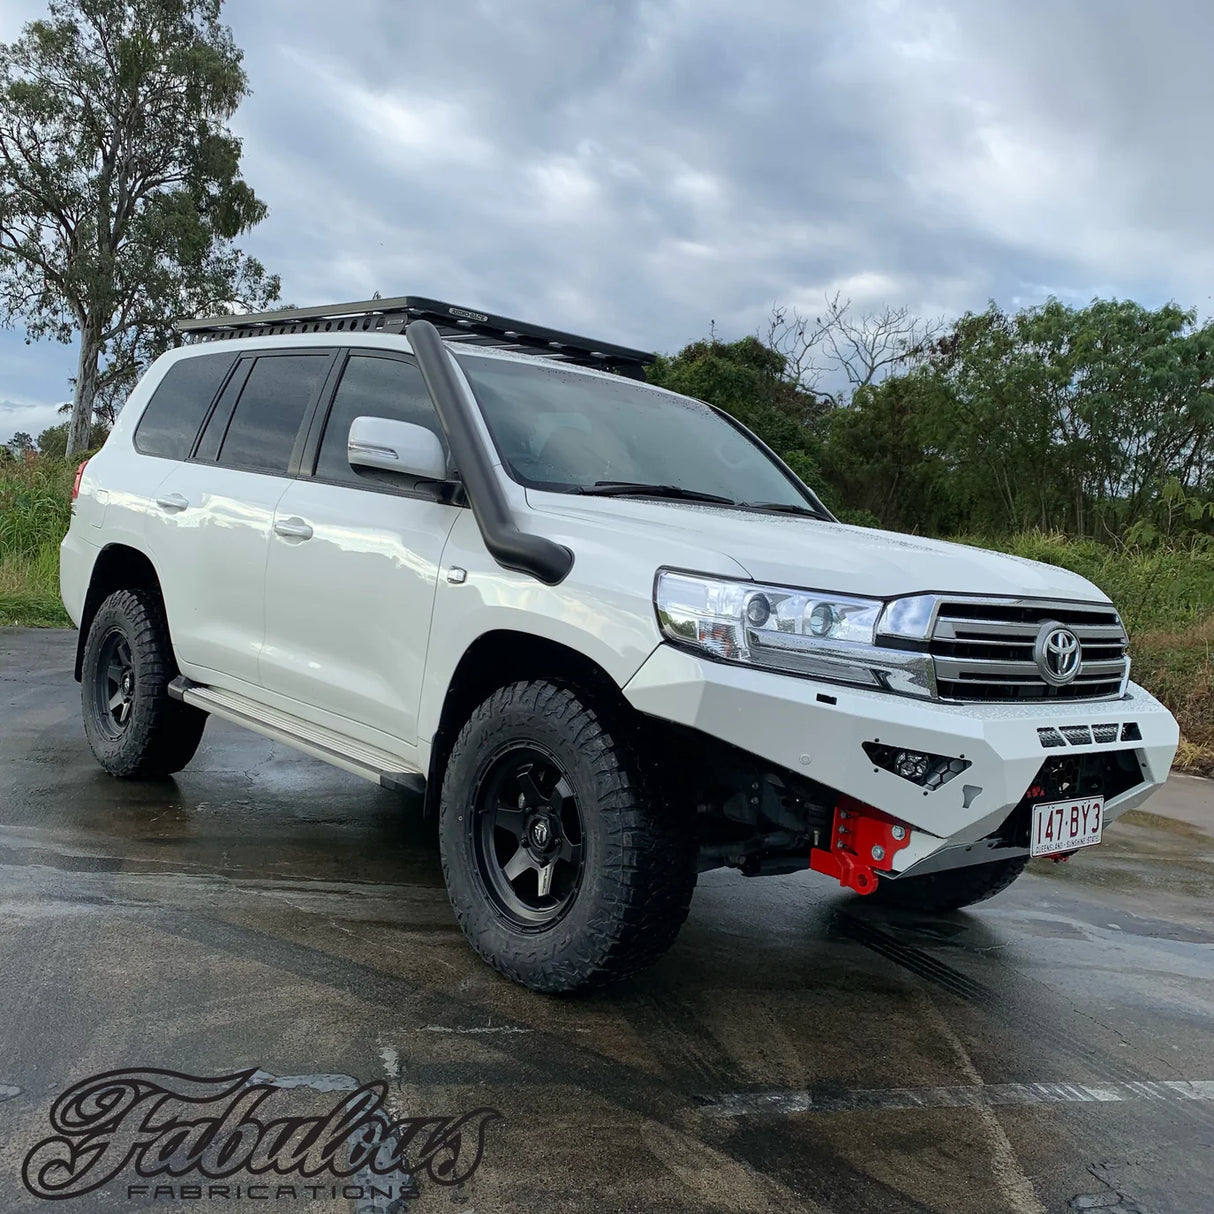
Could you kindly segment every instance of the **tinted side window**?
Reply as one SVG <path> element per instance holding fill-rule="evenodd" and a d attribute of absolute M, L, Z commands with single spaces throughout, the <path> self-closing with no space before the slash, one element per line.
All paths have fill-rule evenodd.
<path fill-rule="evenodd" d="M 261 357 L 254 363 L 228 426 L 218 457 L 220 464 L 279 473 L 286 473 L 301 422 L 322 381 L 330 360 L 327 354 Z"/>
<path fill-rule="evenodd" d="M 136 449 L 141 453 L 179 460 L 188 458 L 198 431 L 215 396 L 235 361 L 235 354 L 211 354 L 187 358 L 172 365 L 155 391 L 137 426 L 134 439 Z"/>
<path fill-rule="evenodd" d="M 316 477 L 353 483 L 371 481 L 400 485 L 401 481 L 386 473 L 386 480 L 372 471 L 352 468 L 347 459 L 347 440 L 351 423 L 359 416 L 383 417 L 423 426 L 436 434 L 445 445 L 438 420 L 419 369 L 414 364 L 396 359 L 354 354 L 349 359 L 343 372 L 324 431 L 316 467 Z"/>

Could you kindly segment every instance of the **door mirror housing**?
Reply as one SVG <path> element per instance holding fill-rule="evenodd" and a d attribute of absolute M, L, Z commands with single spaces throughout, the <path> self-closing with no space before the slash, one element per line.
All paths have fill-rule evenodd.
<path fill-rule="evenodd" d="M 360 416 L 353 420 L 348 434 L 347 455 L 351 467 L 373 468 L 423 479 L 442 481 L 447 478 L 447 459 L 441 443 L 433 431 L 418 425 L 388 418 Z"/>

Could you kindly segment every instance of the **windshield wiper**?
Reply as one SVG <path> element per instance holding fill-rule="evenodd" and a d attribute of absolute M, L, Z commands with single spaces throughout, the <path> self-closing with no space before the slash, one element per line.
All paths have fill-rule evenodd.
<path fill-rule="evenodd" d="M 737 504 L 730 498 L 673 485 L 622 481 L 600 480 L 592 486 L 579 487 L 574 491 L 583 495 L 606 496 L 648 496 L 719 504 L 733 506 Z"/>
<path fill-rule="evenodd" d="M 739 508 L 761 512 L 774 512 L 798 515 L 822 520 L 823 516 L 820 512 L 807 505 L 792 503 L 768 502 L 743 502 L 737 504 Z"/>

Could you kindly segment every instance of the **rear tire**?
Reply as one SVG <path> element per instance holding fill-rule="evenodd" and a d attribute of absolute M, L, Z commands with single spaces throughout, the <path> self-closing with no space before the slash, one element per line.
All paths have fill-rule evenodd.
<path fill-rule="evenodd" d="M 1023 872 L 1029 857 L 1016 857 L 914 877 L 891 880 L 882 879 L 871 896 L 878 903 L 928 913 L 955 910 L 987 900 L 1010 886 Z"/>
<path fill-rule="evenodd" d="M 440 844 L 447 889 L 460 926 L 477 953 L 506 976 L 538 992 L 568 992 L 620 980 L 652 964 L 673 942 L 687 914 L 696 879 L 696 849 L 693 828 L 651 791 L 625 729 L 617 727 L 580 692 L 550 681 L 528 681 L 500 688 L 474 711 L 459 734 L 447 763 L 440 805 Z"/>
<path fill-rule="evenodd" d="M 82 705 L 85 734 L 98 761 L 105 770 L 116 777 L 139 779 L 162 778 L 182 769 L 198 750 L 206 720 L 205 712 L 169 698 L 166 687 L 178 673 L 159 596 L 147 590 L 119 590 L 103 600 L 90 625 L 82 661 Z"/>

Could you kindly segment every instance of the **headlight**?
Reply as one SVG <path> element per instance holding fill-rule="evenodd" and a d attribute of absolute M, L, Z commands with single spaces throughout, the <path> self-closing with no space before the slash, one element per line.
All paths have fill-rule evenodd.
<path fill-rule="evenodd" d="M 886 606 L 883 600 L 725 580 L 661 570 L 654 592 L 660 627 L 670 640 L 700 649 L 719 659 L 795 674 L 924 696 L 932 695 L 932 666 L 925 654 L 876 647 L 878 623 Z"/>

